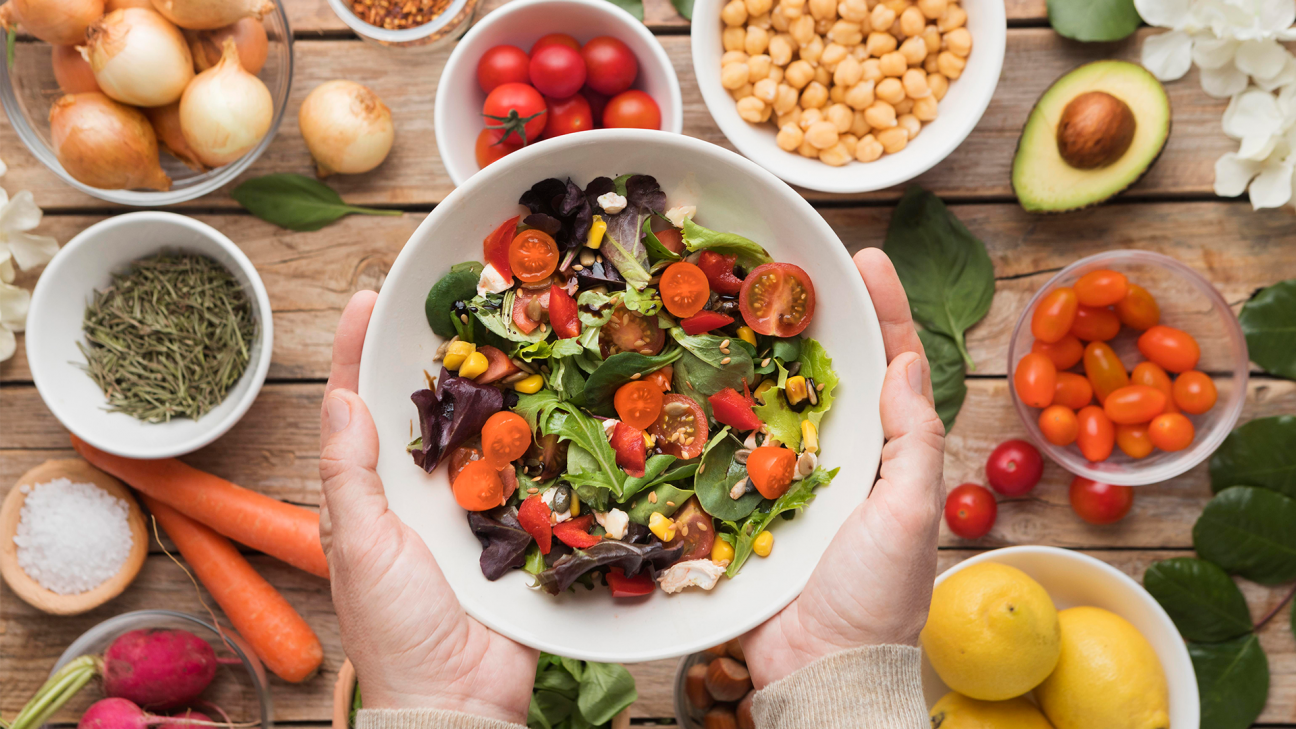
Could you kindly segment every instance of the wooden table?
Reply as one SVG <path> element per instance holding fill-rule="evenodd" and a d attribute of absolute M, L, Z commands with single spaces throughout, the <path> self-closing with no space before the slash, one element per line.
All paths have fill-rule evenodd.
<path fill-rule="evenodd" d="M 1028 297 L 1055 271 L 1079 257 L 1112 248 L 1142 248 L 1172 255 L 1206 275 L 1236 308 L 1258 288 L 1296 275 L 1296 223 L 1290 210 L 1253 212 L 1247 201 L 1217 199 L 1212 192 L 1214 160 L 1237 145 L 1222 135 L 1220 119 L 1226 103 L 1201 93 L 1195 73 L 1169 86 L 1174 129 L 1161 160 L 1133 190 L 1101 208 L 1059 216 L 1031 216 L 1019 209 L 1011 194 L 1008 174 L 1019 130 L 1039 93 L 1060 74 L 1079 63 L 1112 56 L 1136 60 L 1146 28 L 1124 43 L 1084 45 L 1063 40 L 1047 26 L 1044 0 L 1006 0 L 1010 25 L 1002 80 L 992 103 L 975 131 L 956 152 L 917 181 L 940 195 L 990 250 L 998 281 L 990 314 L 968 336 L 976 366 L 965 405 L 947 441 L 946 482 L 983 481 L 983 464 L 994 444 L 1025 433 L 1009 402 L 1004 362 L 1011 328 Z M 235 239 L 257 266 L 271 295 L 277 334 L 269 379 L 250 413 L 224 438 L 184 460 L 247 486 L 296 504 L 318 503 L 318 414 L 334 327 L 347 298 L 356 290 L 377 287 L 418 222 L 452 189 L 432 140 L 432 99 L 447 53 L 421 57 L 394 54 L 361 42 L 332 14 L 324 0 L 286 0 L 297 43 L 293 99 L 277 139 L 246 176 L 283 171 L 310 173 L 313 168 L 298 132 L 295 112 L 306 93 L 325 79 L 341 77 L 367 84 L 392 108 L 398 130 L 395 150 L 376 173 L 330 180 L 348 201 L 403 210 L 401 217 L 353 217 L 313 234 L 284 231 L 244 214 L 223 190 L 179 207 Z M 942 533 L 941 569 L 982 550 L 1011 544 L 1049 544 L 1086 551 L 1138 578 L 1152 561 L 1192 552 L 1191 527 L 1210 495 L 1204 465 L 1170 482 L 1139 489 L 1132 513 L 1118 525 L 1091 528 L 1072 516 L 1067 500 L 1068 475 L 1049 462 L 1042 484 L 1026 499 L 1004 504 L 992 535 L 973 543 Z M 111 615 L 142 608 L 169 608 L 195 614 L 204 612 L 194 588 L 156 546 L 137 581 L 123 596 L 94 612 L 69 619 L 41 615 L 0 587 L 0 715 L 11 717 L 42 681 L 57 655 L 82 631 Z M 276 722 L 306 727 L 328 723 L 333 679 L 343 659 L 327 583 L 257 554 L 251 560 L 315 628 L 327 649 L 323 673 L 302 685 L 274 684 Z M 47 459 L 71 456 L 66 432 L 39 400 L 20 344 L 16 357 L 0 366 L 0 494 L 26 469 Z M 40 231 L 64 241 L 99 219 L 124 212 L 62 184 L 24 149 L 10 126 L 0 124 L 0 155 L 10 168 L 0 184 L 12 193 L 29 188 L 47 214 Z M 703 105 L 692 71 L 687 23 L 663 0 L 647 0 L 647 18 L 682 80 L 685 133 L 729 147 Z M 808 194 L 851 250 L 881 244 L 899 188 L 862 195 Z M 1281 618 L 1260 633 L 1273 678 L 1261 724 L 1296 726 L 1296 640 Z M 674 660 L 633 666 L 641 697 L 631 711 L 637 720 L 672 724 L 671 682 Z M 1243 419 L 1296 412 L 1296 383 L 1253 372 Z M 1263 615 L 1282 598 L 1282 590 L 1242 584 L 1253 615 Z M 28 272 L 18 282 L 30 287 L 36 276 Z M 77 714 L 66 710 L 58 719 L 74 722 Z"/>

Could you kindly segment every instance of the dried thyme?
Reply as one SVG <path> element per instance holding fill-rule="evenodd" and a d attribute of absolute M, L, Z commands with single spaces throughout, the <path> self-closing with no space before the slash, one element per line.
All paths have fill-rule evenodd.
<path fill-rule="evenodd" d="M 164 254 L 136 261 L 128 272 L 114 275 L 111 286 L 97 294 L 86 310 L 83 327 L 87 344 L 77 343 L 87 361 L 84 368 L 108 398 L 109 411 L 122 412 L 147 422 L 164 422 L 179 416 L 197 419 L 222 402 L 246 369 L 257 326 L 248 296 L 233 275 L 218 262 L 204 256 Z"/>

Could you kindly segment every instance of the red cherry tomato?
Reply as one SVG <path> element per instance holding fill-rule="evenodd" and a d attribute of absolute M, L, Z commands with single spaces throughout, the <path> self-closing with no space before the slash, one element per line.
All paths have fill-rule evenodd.
<path fill-rule="evenodd" d="M 1062 405 L 1074 411 L 1089 405 L 1093 398 L 1093 391 L 1092 386 L 1086 378 L 1078 374 L 1067 372 L 1058 372 L 1057 381 L 1053 402 L 1058 405 Z"/>
<path fill-rule="evenodd" d="M 483 91 L 488 94 L 497 87 L 506 83 L 527 83 L 529 78 L 529 66 L 530 60 L 526 53 L 516 46 L 508 45 L 500 45 L 491 48 L 484 53 L 479 61 L 476 72 L 479 85 Z"/>
<path fill-rule="evenodd" d="M 488 418 L 481 431 L 484 459 L 497 469 L 502 469 L 526 453 L 531 444 L 532 434 L 524 418 L 512 411 L 501 411 L 495 413 Z"/>
<path fill-rule="evenodd" d="M 646 445 L 643 431 L 623 421 L 617 423 L 612 433 L 611 444 L 616 455 L 616 464 L 632 477 L 641 477 L 645 474 L 646 451 Z"/>
<path fill-rule="evenodd" d="M 556 270 L 558 263 L 558 248 L 553 238 L 543 231 L 536 229 L 528 229 L 517 234 L 509 245 L 509 262 L 513 273 L 519 280 L 529 283 L 540 281 L 548 277 Z"/>
<path fill-rule="evenodd" d="M 580 93 L 564 99 L 545 98 L 548 110 L 546 115 L 548 119 L 544 131 L 544 138 L 549 139 L 575 132 L 594 129 L 593 115 L 588 102 Z"/>
<path fill-rule="evenodd" d="M 543 96 L 533 87 L 524 83 L 504 83 L 493 89 L 488 95 L 484 103 L 482 112 L 487 129 L 491 130 L 496 141 L 503 140 L 522 145 L 538 139 L 546 124 L 546 106 Z"/>
<path fill-rule="evenodd" d="M 1080 305 L 1077 309 L 1070 334 L 1083 341 L 1108 341 L 1116 337 L 1120 330 L 1121 324 L 1115 312 L 1106 308 L 1096 308 Z"/>
<path fill-rule="evenodd" d="M 761 446 L 752 451 L 746 464 L 749 477 L 761 495 L 768 499 L 776 499 L 783 495 L 791 484 L 795 474 L 797 457 L 795 453 L 788 448 L 769 446 Z"/>
<path fill-rule="evenodd" d="M 615 38 L 607 36 L 599 36 L 586 43 L 581 52 L 588 69 L 588 83 L 591 88 L 600 93 L 613 96 L 627 90 L 637 77 L 638 65 L 636 57 L 626 44 Z"/>
<path fill-rule="evenodd" d="M 594 121 L 597 128 L 603 128 L 603 114 L 609 100 L 609 96 L 596 92 L 587 85 L 580 93 L 586 98 L 590 105 Z"/>
<path fill-rule="evenodd" d="M 1104 461 L 1110 456 L 1115 444 L 1115 427 L 1101 407 L 1091 405 L 1081 409 L 1076 415 L 1080 428 L 1077 438 L 1077 443 L 1082 454 L 1088 460 L 1092 462 Z"/>
<path fill-rule="evenodd" d="M 1135 366 L 1130 375 L 1130 384 L 1150 386 L 1162 392 L 1166 397 L 1166 406 L 1164 412 L 1177 412 L 1178 408 L 1175 404 L 1173 397 L 1171 380 L 1165 371 L 1155 363 L 1144 361 Z"/>
<path fill-rule="evenodd" d="M 1128 281 L 1126 276 L 1118 272 L 1107 270 L 1096 270 L 1083 275 L 1073 286 L 1080 305 L 1091 307 L 1106 307 L 1116 304 L 1126 297 L 1128 289 Z"/>
<path fill-rule="evenodd" d="M 642 380 L 635 380 L 621 386 L 616 392 L 614 398 L 614 407 L 621 420 L 640 430 L 646 430 L 654 424 L 660 414 L 663 402 L 662 390 L 655 384 Z"/>
<path fill-rule="evenodd" d="M 1127 288 L 1126 296 L 1115 305 L 1116 312 L 1121 322 L 1126 326 L 1139 330 L 1145 330 L 1154 326 L 1159 322 L 1160 312 L 1159 306 L 1154 297 L 1145 289 L 1131 282 Z"/>
<path fill-rule="evenodd" d="M 452 486 L 453 493 L 457 503 L 467 511 L 485 511 L 502 505 L 504 488 L 498 470 L 485 459 L 470 462 L 463 466 Z"/>
<path fill-rule="evenodd" d="M 643 377 L 644 381 L 651 383 L 658 387 L 663 392 L 669 392 L 671 389 L 673 374 L 673 367 L 669 364 Z"/>
<path fill-rule="evenodd" d="M 1165 410 L 1166 395 L 1156 388 L 1144 385 L 1130 385 L 1118 389 L 1109 394 L 1103 405 L 1104 411 L 1113 422 L 1119 424 L 1134 424 L 1148 422 Z"/>
<path fill-rule="evenodd" d="M 684 459 L 694 458 L 700 456 L 709 436 L 707 417 L 701 406 L 687 396 L 678 394 L 665 394 L 663 400 L 662 412 L 650 431 L 656 440 L 656 446 L 665 454 Z"/>
<path fill-rule="evenodd" d="M 743 281 L 739 299 L 740 309 L 746 324 L 759 334 L 770 336 L 789 337 L 799 334 L 809 325 L 815 310 L 815 290 L 808 274 L 798 266 L 786 263 L 770 263 L 755 267 Z"/>
<path fill-rule="evenodd" d="M 1064 447 L 1069 445 L 1075 441 L 1079 431 L 1079 425 L 1075 412 L 1065 405 L 1055 404 L 1046 408 L 1041 412 L 1038 422 L 1039 427 L 1046 440 L 1055 445 Z"/>
<path fill-rule="evenodd" d="M 601 327 L 599 341 L 601 353 L 604 359 L 619 352 L 636 352 L 649 356 L 657 354 L 661 351 L 665 343 L 665 332 L 659 327 L 656 316 L 647 317 L 618 306 L 607 323 Z"/>
<path fill-rule="evenodd" d="M 1148 427 L 1149 438 L 1152 444 L 1163 451 L 1172 452 L 1185 449 L 1192 443 L 1194 436 L 1194 427 L 1191 421 L 1181 413 L 1163 413 L 1152 420 Z"/>
<path fill-rule="evenodd" d="M 556 335 L 561 339 L 573 338 L 579 336 L 581 329 L 577 304 L 574 298 L 562 287 L 555 283 L 551 285 L 549 303 L 549 310 L 550 322 Z"/>
<path fill-rule="evenodd" d="M 1149 437 L 1148 428 L 1148 423 L 1140 423 L 1136 424 L 1120 424 L 1116 426 L 1115 431 L 1116 444 L 1124 453 L 1132 458 L 1139 459 L 1146 457 L 1153 451 L 1154 447 Z"/>
<path fill-rule="evenodd" d="M 1091 384 L 1099 403 L 1103 403 L 1110 393 L 1129 384 L 1129 377 L 1122 363 L 1112 348 L 1104 342 L 1092 342 L 1085 347 L 1084 361 L 1085 373 Z"/>
<path fill-rule="evenodd" d="M 1055 365 L 1047 356 L 1037 353 L 1029 353 L 1019 360 L 1014 375 L 1014 385 L 1016 393 L 1021 400 L 1030 407 L 1043 408 L 1051 404 L 1056 391 L 1057 373 Z"/>
<path fill-rule="evenodd" d="M 950 491 L 945 502 L 944 515 L 951 532 L 964 539 L 978 539 L 989 533 L 995 522 L 997 514 L 997 504 L 991 492 L 978 484 L 965 483 Z"/>
<path fill-rule="evenodd" d="M 1068 334 L 1056 342 L 1051 343 L 1035 340 L 1032 344 L 1031 351 L 1044 354 L 1052 360 L 1059 371 L 1068 370 L 1080 362 L 1083 357 L 1084 344 L 1074 336 Z"/>
<path fill-rule="evenodd" d="M 1181 373 L 1195 368 L 1200 357 L 1200 348 L 1195 339 L 1186 332 L 1163 325 L 1158 325 L 1150 328 L 1139 337 L 1137 344 L 1139 351 L 1148 359 L 1171 372 Z"/>
<path fill-rule="evenodd" d="M 501 141 L 497 141 L 496 132 L 491 129 L 483 129 L 478 136 L 475 147 L 475 156 L 479 167 L 483 168 L 521 148 L 521 144 L 513 139 Z"/>
<path fill-rule="evenodd" d="M 559 44 L 552 44 L 532 53 L 529 66 L 529 75 L 532 85 L 542 94 L 547 97 L 565 99 L 576 94 L 586 82 L 586 69 L 585 62 L 579 52 L 567 46 Z"/>
<path fill-rule="evenodd" d="M 712 290 L 720 294 L 730 296 L 740 294 L 743 281 L 735 275 L 736 255 L 723 255 L 711 250 L 703 250 L 696 264 L 705 274 Z M 671 228 L 675 233 L 679 238 L 679 229 Z"/>
<path fill-rule="evenodd" d="M 580 51 L 580 43 L 572 36 L 565 33 L 551 33 L 540 38 L 532 45 L 530 53 L 533 55 L 542 49 L 551 45 L 562 45 L 577 51 Z"/>
<path fill-rule="evenodd" d="M 1097 482 L 1077 475 L 1069 486 L 1069 498 L 1073 511 L 1085 522 L 1096 525 L 1111 524 L 1124 518 L 1131 508 L 1134 498 L 1134 488 Z"/>
<path fill-rule="evenodd" d="M 482 459 L 482 454 L 480 449 L 468 446 L 460 446 L 451 452 L 448 468 L 448 479 L 452 487 L 459 474 L 468 463 Z"/>
<path fill-rule="evenodd" d="M 656 585 L 648 573 L 642 572 L 632 577 L 626 577 L 621 567 L 612 567 L 606 575 L 606 580 L 613 598 L 620 598 L 639 597 L 650 594 L 656 589 Z"/>
<path fill-rule="evenodd" d="M 1204 373 L 1195 370 L 1181 373 L 1173 382 L 1173 399 L 1177 406 L 1185 412 L 1192 414 L 1201 414 L 1211 410 L 1217 399 L 1217 390 L 1212 379 Z"/>
<path fill-rule="evenodd" d="M 1031 444 L 1022 440 L 1008 440 L 996 447 L 987 461 L 986 468 L 987 480 L 993 489 L 1003 495 L 1011 497 L 1024 495 L 1033 489 L 1039 481 L 1043 470 L 1043 462 L 1039 451 Z"/>
<path fill-rule="evenodd" d="M 1078 304 L 1074 289 L 1066 286 L 1051 291 L 1040 300 L 1032 314 L 1031 325 L 1032 335 L 1037 339 L 1048 343 L 1057 342 L 1068 334 L 1074 320 Z"/>
<path fill-rule="evenodd" d="M 608 100 L 603 112 L 602 121 L 605 128 L 636 128 L 657 130 L 661 128 L 661 113 L 657 104 L 649 94 L 639 90 L 631 89 L 620 93 Z"/>
<path fill-rule="evenodd" d="M 691 263 L 681 261 L 668 266 L 661 276 L 659 286 L 661 296 L 666 309 L 677 318 L 686 318 L 698 313 L 706 304 L 710 296 L 710 287 L 706 276 L 699 267 Z"/>
<path fill-rule="evenodd" d="M 549 289 L 544 290 L 544 294 L 539 294 L 525 288 L 518 287 L 516 293 L 512 313 L 512 321 L 517 328 L 525 334 L 531 334 L 542 322 L 549 295 Z"/>

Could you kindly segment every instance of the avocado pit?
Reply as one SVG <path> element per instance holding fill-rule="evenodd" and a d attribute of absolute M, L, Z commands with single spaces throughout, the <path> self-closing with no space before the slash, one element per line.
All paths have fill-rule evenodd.
<path fill-rule="evenodd" d="M 1067 164 L 1076 169 L 1096 169 L 1109 166 L 1121 158 L 1130 147 L 1137 127 L 1134 113 L 1124 101 L 1104 91 L 1090 91 L 1078 95 L 1067 104 L 1059 120 L 1056 133 L 1058 153 Z"/>

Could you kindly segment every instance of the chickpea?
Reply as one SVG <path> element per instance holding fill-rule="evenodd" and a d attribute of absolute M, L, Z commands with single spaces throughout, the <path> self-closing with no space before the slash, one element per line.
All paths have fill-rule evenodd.
<path fill-rule="evenodd" d="M 900 101 L 893 105 L 898 116 L 911 113 L 914 102 L 913 100 L 906 97 Z"/>
<path fill-rule="evenodd" d="M 736 100 L 740 100 L 747 97 L 752 96 L 754 85 L 748 82 L 741 87 L 730 92 L 732 97 Z"/>
<path fill-rule="evenodd" d="M 807 62 L 803 60 L 797 60 L 788 65 L 785 72 L 785 83 L 795 89 L 799 90 L 805 87 L 814 77 L 814 68 Z"/>
<path fill-rule="evenodd" d="M 938 53 L 932 53 L 927 56 L 923 63 L 922 69 L 929 74 L 938 73 Z"/>
<path fill-rule="evenodd" d="M 877 30 L 884 30 L 889 28 L 896 20 L 896 13 L 884 4 L 879 4 L 873 8 L 869 20 L 871 27 Z"/>
<path fill-rule="evenodd" d="M 806 0 L 781 0 L 779 4 L 780 11 L 789 19 L 794 20 L 802 16 Z"/>
<path fill-rule="evenodd" d="M 906 130 L 909 139 L 911 140 L 918 136 L 922 126 L 922 122 L 913 114 L 904 114 L 897 118 L 897 126 Z"/>
<path fill-rule="evenodd" d="M 816 107 L 811 109 L 803 109 L 798 124 L 803 130 L 807 130 L 816 123 L 823 121 L 822 111 Z"/>
<path fill-rule="evenodd" d="M 828 99 L 828 92 L 826 87 L 817 81 L 812 81 L 803 91 L 800 97 L 800 105 L 803 109 L 820 108 L 824 107 L 827 103 Z"/>
<path fill-rule="evenodd" d="M 838 103 L 828 107 L 824 114 L 827 121 L 834 124 L 839 133 L 845 133 L 849 131 L 854 121 L 854 113 L 852 109 L 844 104 Z"/>
<path fill-rule="evenodd" d="M 900 25 L 902 33 L 907 37 L 917 37 L 921 35 L 926 27 L 926 20 L 921 11 L 917 6 L 909 6 L 900 14 Z"/>
<path fill-rule="evenodd" d="M 870 13 L 866 0 L 842 0 L 837 7 L 838 14 L 841 18 L 849 21 L 858 23 L 865 19 Z"/>
<path fill-rule="evenodd" d="M 864 163 L 875 161 L 881 157 L 884 151 L 883 147 L 873 134 L 868 134 L 860 138 L 856 147 L 855 158 L 859 161 Z"/>
<path fill-rule="evenodd" d="M 837 85 L 833 85 L 829 90 L 829 104 L 839 104 L 844 103 L 845 99 L 846 91 L 844 87 Z"/>
<path fill-rule="evenodd" d="M 827 35 L 831 41 L 848 47 L 857 45 L 863 41 L 864 36 L 859 23 L 854 23 L 844 20 L 839 20 L 833 24 Z"/>
<path fill-rule="evenodd" d="M 847 152 L 850 157 L 854 158 L 855 153 L 858 143 L 858 137 L 853 134 L 848 133 L 840 136 L 839 143 L 845 146 Z"/>
<path fill-rule="evenodd" d="M 926 50 L 927 55 L 938 53 L 941 48 L 942 39 L 939 31 L 933 24 L 925 27 L 922 36 Z"/>
<path fill-rule="evenodd" d="M 919 9 L 927 19 L 934 20 L 940 18 L 947 8 L 948 0 L 918 0 L 917 5 Z"/>
<path fill-rule="evenodd" d="M 881 71 L 879 59 L 872 58 L 863 61 L 861 65 L 862 71 L 861 79 L 864 81 L 871 81 L 876 82 L 880 81 L 885 77 Z"/>
<path fill-rule="evenodd" d="M 815 32 L 820 35 L 826 35 L 836 21 L 833 19 L 815 19 Z"/>
<path fill-rule="evenodd" d="M 758 27 L 769 31 L 772 27 L 772 22 L 770 13 L 765 13 L 767 14 L 749 17 L 748 25 Z"/>
<path fill-rule="evenodd" d="M 835 20 L 837 16 L 837 10 L 836 8 L 837 0 L 808 0 L 809 11 L 816 20 Z"/>
<path fill-rule="evenodd" d="M 824 49 L 824 44 L 821 36 L 815 35 L 809 43 L 803 45 L 800 51 L 800 58 L 815 67 L 819 62 Z"/>
<path fill-rule="evenodd" d="M 761 16 L 770 13 L 773 6 L 773 0 L 744 0 L 747 11 L 749 16 Z"/>
<path fill-rule="evenodd" d="M 745 48 L 745 43 L 747 34 L 745 28 L 741 27 L 728 27 L 723 31 L 722 38 L 723 48 L 727 51 L 743 51 Z"/>
<path fill-rule="evenodd" d="M 897 17 L 890 27 L 886 29 L 888 33 L 897 38 L 898 42 L 904 35 L 901 29 L 899 17 Z"/>
<path fill-rule="evenodd" d="M 745 63 L 734 62 L 722 67 L 721 78 L 722 86 L 731 91 L 739 88 L 748 83 L 749 79 L 749 66 Z"/>
<path fill-rule="evenodd" d="M 768 118 L 766 113 L 767 108 L 764 102 L 754 96 L 748 96 L 738 101 L 737 108 L 740 117 L 749 122 L 756 123 L 763 121 L 762 115 Z"/>
<path fill-rule="evenodd" d="M 926 43 L 921 37 L 913 37 L 906 40 L 900 47 L 899 52 L 909 66 L 916 66 L 922 63 L 928 54 Z"/>
<path fill-rule="evenodd" d="M 927 74 L 920 69 L 914 68 L 906 71 L 902 78 L 902 84 L 904 88 L 906 96 L 915 100 L 925 98 L 931 94 L 930 90 L 927 83 Z"/>
<path fill-rule="evenodd" d="M 839 132 L 836 125 L 826 120 L 817 122 L 811 125 L 806 131 L 805 140 L 818 149 L 827 149 L 837 144 L 839 140 Z"/>
<path fill-rule="evenodd" d="M 870 56 L 880 58 L 881 56 L 896 50 L 898 44 L 896 38 L 889 33 L 883 32 L 874 32 L 869 34 L 867 41 L 867 49 Z"/>
<path fill-rule="evenodd" d="M 750 58 L 745 51 L 728 51 L 723 54 L 721 61 L 722 67 L 733 63 L 746 63 Z"/>
<path fill-rule="evenodd" d="M 956 28 L 963 27 L 966 23 L 967 15 L 963 8 L 957 4 L 949 4 L 944 12 L 937 21 L 937 27 L 942 33 L 946 33 Z"/>
<path fill-rule="evenodd" d="M 866 46 L 862 44 L 854 46 L 850 50 L 850 55 L 863 63 L 868 57 L 868 51 Z"/>
<path fill-rule="evenodd" d="M 928 96 L 914 101 L 912 112 L 915 117 L 921 121 L 928 122 L 935 120 L 938 115 L 938 103 L 933 94 Z"/>
<path fill-rule="evenodd" d="M 852 87 L 861 80 L 863 71 L 862 66 L 858 61 L 853 58 L 848 56 L 845 60 L 838 64 L 833 77 L 833 83 L 845 87 Z"/>
<path fill-rule="evenodd" d="M 905 94 L 903 86 L 899 80 L 894 78 L 887 78 L 877 84 L 875 91 L 877 98 L 893 106 L 905 98 Z"/>
<path fill-rule="evenodd" d="M 834 42 L 831 42 L 824 47 L 818 63 L 827 67 L 835 73 L 841 62 L 850 57 L 847 47 Z"/>
<path fill-rule="evenodd" d="M 849 133 L 861 139 L 871 131 L 871 129 L 866 120 L 862 111 L 856 110 L 854 114 L 854 119 L 851 127 Z"/>
<path fill-rule="evenodd" d="M 771 39 L 767 50 L 772 63 L 776 66 L 781 67 L 786 66 L 791 60 L 793 48 L 787 38 L 780 34 Z"/>
<path fill-rule="evenodd" d="M 808 139 L 803 141 L 797 152 L 804 157 L 812 159 L 817 159 L 819 152 L 819 150 L 811 144 Z"/>
<path fill-rule="evenodd" d="M 831 86 L 831 73 L 825 68 L 821 66 L 815 68 L 815 72 L 814 81 L 815 81 L 826 87 Z"/>
<path fill-rule="evenodd" d="M 767 49 L 769 44 L 769 33 L 765 29 L 748 25 L 746 32 L 744 50 L 750 55 L 764 54 Z"/>
<path fill-rule="evenodd" d="M 756 81 L 753 87 L 753 95 L 764 103 L 772 105 L 777 97 L 777 92 L 778 84 L 770 79 L 766 78 Z"/>
<path fill-rule="evenodd" d="M 893 154 L 903 150 L 907 146 L 908 138 L 908 133 L 905 129 L 897 126 L 877 132 L 876 138 L 886 153 Z"/>
<path fill-rule="evenodd" d="M 937 58 L 937 66 L 940 73 L 950 79 L 958 79 L 966 65 L 966 60 L 948 51 L 942 51 Z"/>
<path fill-rule="evenodd" d="M 767 78 L 771 69 L 772 65 L 770 57 L 764 54 L 759 54 L 750 57 L 747 63 L 749 70 L 749 81 L 755 82 Z"/>
<path fill-rule="evenodd" d="M 932 92 L 932 96 L 938 101 L 942 99 L 948 90 L 949 84 L 948 78 L 938 73 L 929 73 L 927 80 L 928 87 Z"/>
<path fill-rule="evenodd" d="M 769 71 L 768 77 L 778 83 L 782 83 L 784 76 L 784 70 L 777 66 L 772 65 Z"/>
<path fill-rule="evenodd" d="M 781 125 L 776 136 L 776 143 L 783 150 L 791 152 L 800 147 L 804 140 L 804 132 L 795 124 Z"/>
<path fill-rule="evenodd" d="M 894 51 L 884 55 L 879 59 L 880 69 L 883 75 L 887 77 L 901 77 L 908 67 L 908 64 L 903 54 L 898 51 Z"/>
<path fill-rule="evenodd" d="M 726 26 L 734 27 L 744 25 L 748 17 L 748 12 L 743 0 L 732 0 L 722 8 L 721 17 Z"/>
<path fill-rule="evenodd" d="M 972 37 L 969 31 L 965 27 L 961 27 L 950 31 L 943 37 L 943 43 L 948 50 L 955 55 L 965 58 L 970 54 L 972 43 Z"/>
<path fill-rule="evenodd" d="M 821 150 L 818 156 L 820 161 L 831 166 L 842 166 L 850 162 L 852 157 L 847 150 L 846 146 L 840 142 L 827 149 Z"/>
<path fill-rule="evenodd" d="M 899 16 L 911 4 L 911 0 L 882 0 L 881 4 L 887 7 Z"/>
<path fill-rule="evenodd" d="M 801 109 L 794 106 L 790 112 L 778 114 L 776 124 L 779 128 L 791 124 L 800 128 Z"/>
<path fill-rule="evenodd" d="M 790 19 L 784 13 L 779 10 L 775 10 L 769 14 L 771 27 L 772 29 L 781 33 L 787 31 L 790 26 Z"/>
<path fill-rule="evenodd" d="M 887 129 L 896 126 L 897 122 L 894 107 L 884 101 L 879 100 L 865 110 L 865 120 L 872 129 Z"/>
<path fill-rule="evenodd" d="M 846 92 L 845 99 L 845 103 L 852 108 L 858 110 L 862 110 L 868 108 L 875 100 L 875 82 L 871 81 L 862 81 L 854 85 Z"/>
<path fill-rule="evenodd" d="M 815 24 L 813 18 L 807 15 L 802 15 L 792 22 L 789 29 L 789 32 L 799 47 L 802 47 L 811 41 L 815 35 Z"/>

